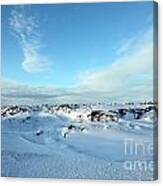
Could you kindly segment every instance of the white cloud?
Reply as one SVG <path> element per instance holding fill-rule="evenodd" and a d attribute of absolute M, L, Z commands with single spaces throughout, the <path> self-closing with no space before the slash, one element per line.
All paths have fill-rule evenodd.
<path fill-rule="evenodd" d="M 132 45 L 133 44 L 134 44 L 136 38 L 134 37 L 135 38 L 124 39 L 120 42 L 119 46 L 114 50 L 116 50 L 116 54 L 118 55 L 122 55 L 128 51 Z"/>
<path fill-rule="evenodd" d="M 86 103 L 97 102 L 132 101 L 136 101 L 153 100 L 153 30 L 151 29 L 140 34 L 136 37 L 127 40 L 123 40 L 117 49 L 116 58 L 115 60 L 99 70 L 89 69 L 83 72 L 79 76 L 79 83 L 71 89 L 60 89 L 55 87 L 43 86 L 33 86 L 19 83 L 14 81 L 8 80 L 3 80 L 2 95 L 2 104 L 22 104 L 63 103 Z M 40 70 L 46 66 L 46 59 L 40 56 L 38 52 L 40 49 L 40 45 L 38 33 L 34 31 L 32 24 L 36 21 L 31 22 L 27 30 L 24 30 L 28 33 L 24 34 L 23 30 L 22 25 L 27 23 L 20 24 L 20 21 L 17 22 L 15 22 L 17 30 L 15 33 L 21 42 L 21 46 L 23 46 L 23 50 L 25 58 L 23 65 L 26 71 L 34 72 L 38 70 L 36 67 L 38 62 Z M 25 37 L 32 32 L 32 37 Z M 42 61 L 40 64 L 40 59 Z"/>
<path fill-rule="evenodd" d="M 22 49 L 22 51 L 24 56 L 24 60 L 22 63 L 22 68 L 27 72 L 33 73 L 38 72 L 42 72 L 48 70 L 50 65 L 49 61 L 46 56 L 42 55 L 41 52 L 41 46 L 42 48 L 40 34 L 38 29 L 39 25 L 39 23 L 36 17 L 32 16 L 30 11 L 26 8 L 25 10 L 23 6 L 20 6 L 12 10 L 11 15 L 9 21 L 11 30 L 13 35 L 17 38 Z"/>
<path fill-rule="evenodd" d="M 120 47 L 118 52 L 123 53 L 123 55 L 119 55 L 112 63 L 99 70 L 94 70 L 83 72 L 82 71 L 79 77 L 80 82 L 79 85 L 82 89 L 89 91 L 102 92 L 108 92 L 108 98 L 110 97 L 121 100 L 136 99 L 152 99 L 153 95 L 153 43 L 152 30 L 150 29 L 138 37 L 133 39 L 129 39 L 130 42 L 124 43 L 124 45 Z"/>
<path fill-rule="evenodd" d="M 8 79 L 2 79 L 2 103 L 3 105 L 10 104 L 36 104 L 49 103 L 53 100 L 54 101 L 56 97 L 61 96 L 67 93 L 65 90 L 54 88 L 56 87 L 48 86 L 34 86 L 22 83 Z"/>
<path fill-rule="evenodd" d="M 81 91 L 78 89 L 63 89 L 57 88 L 50 86 L 34 86 L 21 83 L 11 80 L 7 79 L 3 79 L 2 82 L 2 91 L 1 95 L 2 105 L 21 104 L 43 104 L 50 103 L 48 104 L 63 103 L 89 103 L 103 101 L 107 101 L 108 99 L 108 92 L 104 93 L 104 91 L 102 94 L 97 92 L 87 92 L 83 90 Z"/>

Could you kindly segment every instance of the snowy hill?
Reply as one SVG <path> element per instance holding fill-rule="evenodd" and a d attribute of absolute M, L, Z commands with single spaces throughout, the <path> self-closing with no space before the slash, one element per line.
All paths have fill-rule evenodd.
<path fill-rule="evenodd" d="M 25 105 L 21 106 L 6 106 L 2 108 L 1 119 L 2 117 L 2 176 L 35 177 L 73 178 L 124 179 L 148 180 L 153 179 L 154 170 L 150 168 L 153 160 L 153 151 L 148 152 L 149 145 L 153 145 L 153 136 L 154 132 L 157 128 L 157 110 L 155 105 L 139 105 L 141 104 L 127 105 L 93 104 L 88 105 L 84 104 L 80 105 L 74 104 L 71 105 L 66 104 L 62 105 L 52 105 L 30 106 Z M 143 161 L 143 167 L 136 164 L 139 160 Z M 131 167 L 126 164 L 131 163 Z M 134 149 L 131 153 L 131 147 Z"/>

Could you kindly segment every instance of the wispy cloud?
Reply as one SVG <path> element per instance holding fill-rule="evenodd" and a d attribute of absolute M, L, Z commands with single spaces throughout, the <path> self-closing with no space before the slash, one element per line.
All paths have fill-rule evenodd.
<path fill-rule="evenodd" d="M 85 103 L 85 102 L 89 103 L 100 100 L 107 100 L 108 96 L 108 93 L 104 94 L 94 93 L 96 92 L 91 92 L 79 91 L 79 89 L 65 89 L 57 88 L 53 86 L 38 86 L 36 85 L 34 86 L 18 82 L 13 80 L 7 79 L 2 79 L 2 105 L 21 104 L 43 104 L 47 103 L 51 104 L 60 103 Z"/>
<path fill-rule="evenodd" d="M 51 86 L 33 86 L 19 83 L 14 81 L 8 80 L 3 80 L 2 93 L 2 104 L 27 104 L 58 103 L 86 103 L 97 102 L 132 101 L 136 101 L 153 100 L 153 47 L 152 30 L 147 30 L 142 36 L 135 39 L 135 43 L 131 43 L 131 45 L 127 47 L 124 47 L 123 54 L 117 56 L 115 60 L 109 65 L 99 70 L 95 70 L 93 69 L 81 72 L 80 76 L 78 80 L 78 84 L 72 88 L 66 89 L 62 89 Z"/>
<path fill-rule="evenodd" d="M 34 104 L 51 103 L 56 101 L 57 97 L 60 97 L 69 94 L 66 90 L 61 89 L 50 86 L 45 86 L 31 85 L 22 83 L 9 79 L 2 79 L 2 104 Z"/>
<path fill-rule="evenodd" d="M 125 39 L 127 38 L 122 39 L 119 44 L 119 46 L 115 48 L 116 54 L 118 55 L 122 55 L 129 51 L 131 46 L 133 45 L 136 39 L 134 36 L 133 38 Z"/>
<path fill-rule="evenodd" d="M 149 29 L 144 32 L 140 32 L 136 37 L 122 40 L 117 48 L 114 61 L 100 69 L 89 69 L 80 73 L 77 84 L 69 89 L 62 89 L 54 87 L 42 86 L 34 86 L 23 84 L 9 80 L 4 80 L 2 91 L 2 104 L 31 104 L 54 103 L 69 103 L 67 102 L 73 103 L 78 102 L 82 103 L 89 102 L 98 102 L 105 101 L 103 102 L 116 101 L 137 101 L 152 100 L 153 98 L 153 30 Z M 39 50 L 40 52 L 40 37 L 37 31 L 37 21 L 32 17 L 25 21 L 21 19 L 13 17 L 10 23 L 15 31 L 16 36 L 19 40 L 23 49 L 25 59 L 23 63 L 25 69 L 29 72 L 38 72 L 38 65 L 40 70 L 46 66 L 46 62 L 41 63 L 38 59 L 40 58 Z M 21 17 L 18 12 L 13 11 L 13 15 Z M 28 25 L 28 29 L 24 30 L 24 26 L 26 29 Z M 30 24 L 27 24 L 29 20 Z"/>
<path fill-rule="evenodd" d="M 110 97 L 121 100 L 152 99 L 153 93 L 153 36 L 153 32 L 151 28 L 136 37 L 132 38 L 129 38 L 128 42 L 124 42 L 117 50 L 118 54 L 113 62 L 109 65 L 99 70 L 90 70 L 85 72 L 81 72 L 79 79 L 79 87 L 85 90 L 92 91 L 104 92 L 108 92 L 108 97 Z"/>
<path fill-rule="evenodd" d="M 26 9 L 22 6 L 18 6 L 12 10 L 10 15 L 9 22 L 12 34 L 15 36 L 21 46 L 24 57 L 24 59 L 22 63 L 22 68 L 27 72 L 33 73 L 38 72 L 42 72 L 48 70 L 50 64 L 48 58 L 44 55 L 42 55 L 41 48 L 42 48 L 41 37 L 39 30 L 39 20 L 35 18 L 37 17 L 32 15 L 30 10 L 26 8 Z"/>

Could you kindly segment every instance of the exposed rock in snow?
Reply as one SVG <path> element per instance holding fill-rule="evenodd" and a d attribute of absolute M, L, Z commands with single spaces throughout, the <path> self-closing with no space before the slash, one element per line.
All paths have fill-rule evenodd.
<path fill-rule="evenodd" d="M 148 169 L 146 170 L 137 168 L 131 171 L 125 169 L 124 166 L 127 160 L 133 163 L 139 159 L 147 163 L 146 167 L 151 167 L 147 164 L 153 161 L 153 152 L 144 154 L 141 149 L 149 145 L 153 145 L 153 133 L 156 128 L 157 114 L 157 108 L 153 105 L 136 105 L 132 104 L 126 105 L 104 105 L 100 104 L 100 107 L 95 105 L 81 105 L 73 104 L 71 105 L 63 105 L 19 106 L 9 106 L 3 107 L 1 111 L 2 123 L 2 176 L 44 177 L 67 178 L 122 179 L 133 179 L 148 180 L 153 179 L 153 171 Z M 133 156 L 129 154 L 125 154 L 126 143 L 125 139 L 133 141 L 130 145 L 136 144 L 138 146 L 140 143 L 141 148 L 137 149 L 139 153 L 132 152 Z"/>

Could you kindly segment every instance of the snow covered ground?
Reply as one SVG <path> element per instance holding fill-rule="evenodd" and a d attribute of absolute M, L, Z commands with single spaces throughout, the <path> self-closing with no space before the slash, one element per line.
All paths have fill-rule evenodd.
<path fill-rule="evenodd" d="M 97 105 L 90 107 L 85 106 L 70 110 L 60 109 L 53 109 L 53 112 L 50 111 L 44 108 L 32 110 L 28 109 L 10 114 L 10 111 L 4 113 L 1 120 L 2 136 L 2 170 L 1 172 L 2 176 L 25 177 L 39 177 L 58 178 L 113 179 L 146 180 L 151 180 L 155 179 L 155 171 L 156 167 L 154 163 L 155 162 L 153 145 L 154 137 L 154 133 L 157 129 L 155 110 L 147 110 L 139 119 L 135 119 L 132 112 L 126 112 L 123 117 L 119 117 L 117 121 L 107 121 L 102 118 L 98 121 L 94 120 L 90 120 L 88 116 L 92 111 L 91 109 L 96 110 L 102 109 L 106 113 L 108 109 L 116 110 L 123 107 L 120 105 L 112 106 Z M 128 110 L 130 106 L 126 106 Z"/>

